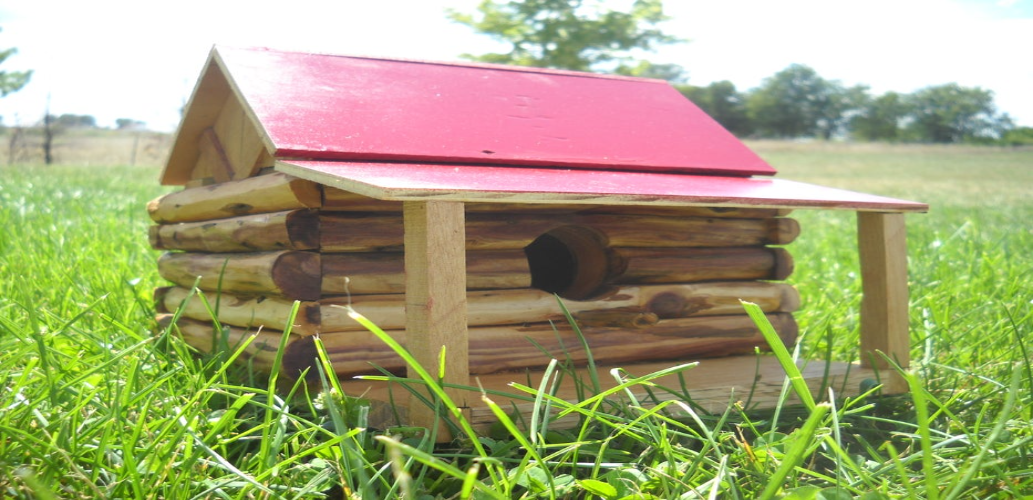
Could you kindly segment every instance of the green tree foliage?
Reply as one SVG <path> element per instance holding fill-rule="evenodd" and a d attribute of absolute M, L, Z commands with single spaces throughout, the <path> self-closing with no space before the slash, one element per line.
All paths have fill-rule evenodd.
<path fill-rule="evenodd" d="M 763 84 L 752 92 L 747 100 L 747 112 L 757 131 L 761 136 L 786 138 L 818 136 L 828 139 L 841 130 L 852 110 L 857 108 L 864 99 L 866 88 L 862 87 L 845 88 L 837 81 L 829 81 L 819 76 L 815 70 L 805 65 L 794 64 L 764 80 Z"/>
<path fill-rule="evenodd" d="M 513 0 L 505 2 L 485 0 L 478 6 L 476 16 L 450 10 L 448 15 L 450 19 L 511 46 L 510 52 L 477 55 L 463 54 L 464 58 L 483 62 L 566 69 L 581 71 L 604 71 L 645 76 L 670 76 L 674 71 L 678 77 L 682 74 L 678 66 L 643 64 L 628 54 L 634 50 L 652 50 L 658 45 L 681 41 L 662 32 L 656 25 L 669 18 L 663 14 L 662 0 L 636 0 L 628 13 L 602 9 L 602 1 L 564 0 Z"/>
<path fill-rule="evenodd" d="M 96 118 L 91 115 L 62 114 L 62 115 L 55 117 L 51 117 L 51 122 L 56 126 L 60 128 L 97 128 Z"/>
<path fill-rule="evenodd" d="M 1033 127 L 1016 127 L 1006 132 L 1001 140 L 1001 144 L 1012 146 L 1033 146 Z"/>
<path fill-rule="evenodd" d="M 729 81 L 719 81 L 703 87 L 684 85 L 675 86 L 678 90 L 729 131 L 738 136 L 743 137 L 752 134 L 753 127 L 746 110 L 746 96 L 738 91 L 733 83 Z"/>
<path fill-rule="evenodd" d="M 837 135 L 845 132 L 849 125 L 850 119 L 862 109 L 870 99 L 867 85 L 858 85 L 851 87 L 844 87 L 837 81 L 826 81 L 829 85 L 829 92 L 826 97 L 826 104 L 821 108 L 817 123 L 818 131 L 821 138 L 828 140 Z"/>
<path fill-rule="evenodd" d="M 921 142 L 948 143 L 999 139 L 1012 125 L 1010 118 L 1006 115 L 998 112 L 993 99 L 993 92 L 976 87 L 970 88 L 963 87 L 955 83 L 923 88 L 910 95 L 908 99 L 911 110 L 911 120 L 907 128 L 908 133 Z"/>
<path fill-rule="evenodd" d="M 25 71 L 17 72 L 0 70 L 0 97 L 6 96 L 21 89 L 27 84 L 31 77 L 32 71 Z M 8 58 L 16 53 L 18 49 L 12 48 L 0 50 L 0 64 L 3 64 Z"/>
<path fill-rule="evenodd" d="M 117 130 L 125 130 L 140 129 L 144 128 L 145 122 L 137 120 L 125 118 L 119 118 L 115 121 Z"/>
<path fill-rule="evenodd" d="M 853 137 L 858 140 L 895 142 L 903 139 L 902 126 L 909 114 L 910 110 L 906 96 L 893 92 L 890 92 L 869 100 L 856 115 L 851 118 L 849 126 Z"/>

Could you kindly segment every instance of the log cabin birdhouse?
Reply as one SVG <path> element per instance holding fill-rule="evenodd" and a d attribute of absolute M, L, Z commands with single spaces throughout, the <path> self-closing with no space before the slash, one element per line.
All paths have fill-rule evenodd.
<path fill-rule="evenodd" d="M 794 287 L 783 283 L 794 267 L 785 246 L 799 234 L 798 224 L 786 215 L 797 208 L 857 211 L 863 297 L 860 366 L 839 363 L 827 368 L 832 379 L 872 377 L 872 369 L 884 368 L 877 350 L 908 366 L 907 281 L 904 212 L 925 212 L 927 205 L 772 178 L 776 171 L 664 81 L 507 66 L 440 63 L 218 47 L 213 50 L 188 105 L 160 182 L 185 188 L 150 202 L 152 246 L 167 251 L 159 260 L 160 274 L 175 285 L 157 291 L 160 311 L 183 311 L 177 328 L 189 343 L 204 351 L 216 348 L 210 313 L 190 290 L 196 284 L 214 302 L 230 346 L 258 332 L 243 356 L 258 370 L 270 370 L 294 301 L 301 303 L 291 327 L 281 368 L 287 376 L 315 375 L 313 335 L 318 334 L 342 380 L 381 368 L 405 375 L 403 360 L 337 306 L 349 304 L 397 339 L 426 367 L 436 367 L 444 345 L 447 383 L 503 388 L 507 382 L 533 380 L 552 357 L 583 365 L 588 355 L 560 309 L 557 294 L 575 318 L 597 364 L 644 374 L 676 363 L 704 359 L 686 383 L 697 403 L 714 408 L 727 404 L 730 389 L 743 394 L 759 383 L 754 401 L 774 400 L 784 378 L 775 361 L 753 355 L 765 342 L 738 300 L 759 303 L 785 343 L 793 343 L 798 330 L 791 314 L 801 303 Z M 453 399 L 469 406 L 475 426 L 486 426 L 492 417 L 475 392 L 454 389 Z M 385 388 L 360 379 L 344 387 L 376 397 Z M 433 416 L 411 404 L 412 423 L 428 426 Z M 903 391 L 901 380 L 884 376 L 887 391 Z M 805 375 L 815 383 L 824 376 L 825 366 Z"/>

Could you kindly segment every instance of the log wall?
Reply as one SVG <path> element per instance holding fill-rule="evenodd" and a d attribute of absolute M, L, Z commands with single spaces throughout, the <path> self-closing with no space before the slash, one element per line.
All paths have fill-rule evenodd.
<path fill-rule="evenodd" d="M 765 345 L 738 300 L 759 303 L 787 344 L 795 340 L 796 326 L 791 314 L 800 304 L 795 288 L 778 282 L 792 274 L 792 259 L 784 247 L 800 234 L 797 223 L 781 210 L 681 207 L 570 205 L 467 204 L 466 209 L 467 279 L 471 374 L 541 366 L 549 361 L 539 348 L 580 363 L 586 358 L 554 295 L 558 293 L 588 339 L 595 360 L 608 363 L 692 358 L 747 353 Z M 212 349 L 209 309 L 191 289 L 196 283 L 210 302 L 218 298 L 218 318 L 234 341 L 246 340 L 248 332 L 261 331 L 263 345 L 276 345 L 285 330 L 291 329 L 285 365 L 292 375 L 310 365 L 313 346 L 307 337 L 320 334 L 340 375 L 371 373 L 373 365 L 401 371 L 401 362 L 344 312 L 348 304 L 397 338 L 405 340 L 405 273 L 401 203 L 371 199 L 263 169 L 258 176 L 187 188 L 152 201 L 147 208 L 156 225 L 150 229 L 150 245 L 165 252 L 158 261 L 159 273 L 175 286 L 159 288 L 154 296 L 160 313 L 180 311 L 179 331 L 190 344 L 204 351 Z M 247 349 L 248 360 L 259 369 L 272 368 L 268 346 Z M 293 325 L 285 324 L 295 300 L 302 301 Z"/>

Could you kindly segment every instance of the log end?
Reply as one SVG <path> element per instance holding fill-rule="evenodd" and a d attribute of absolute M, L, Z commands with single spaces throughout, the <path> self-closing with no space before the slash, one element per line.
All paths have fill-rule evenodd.
<path fill-rule="evenodd" d="M 314 182 L 302 179 L 294 178 L 289 183 L 289 187 L 298 201 L 306 208 L 321 208 L 323 196 L 321 186 Z"/>
<path fill-rule="evenodd" d="M 149 215 L 153 222 L 160 223 L 167 222 L 160 212 L 162 202 L 169 194 L 165 194 L 154 199 L 147 203 L 146 208 Z"/>
<path fill-rule="evenodd" d="M 785 346 L 791 350 L 794 346 L 799 334 L 799 327 L 792 314 L 784 313 L 786 314 L 774 314 L 768 316 Z"/>
<path fill-rule="evenodd" d="M 148 237 L 150 245 L 153 249 L 160 250 L 168 249 L 163 243 L 161 237 L 161 226 L 157 225 L 153 225 L 148 228 Z"/>
<path fill-rule="evenodd" d="M 793 312 L 799 310 L 801 304 L 801 300 L 799 292 L 794 286 L 788 285 L 783 285 L 781 294 L 780 295 L 780 305 L 778 310 L 781 312 Z"/>
<path fill-rule="evenodd" d="M 792 273 L 794 269 L 794 262 L 790 253 L 785 248 L 771 248 L 775 261 L 771 279 L 779 281 L 787 279 Z"/>
<path fill-rule="evenodd" d="M 297 300 L 315 301 L 321 297 L 322 280 L 321 259 L 319 253 L 307 252 L 285 252 L 278 257 L 272 268 L 272 278 L 281 293 L 286 297 Z"/>
<path fill-rule="evenodd" d="M 168 286 L 163 287 L 158 287 L 154 289 L 153 295 L 153 299 L 157 313 L 165 313 L 169 312 L 164 303 L 166 297 L 172 289 L 177 287 Z"/>
<path fill-rule="evenodd" d="M 800 235 L 800 228 L 799 224 L 795 219 L 783 217 L 770 219 L 768 227 L 767 241 L 769 244 L 782 245 L 786 245 L 794 241 Z"/>
<path fill-rule="evenodd" d="M 289 213 L 286 218 L 286 227 L 291 249 L 304 250 L 308 250 L 319 249 L 321 236 L 320 231 L 320 218 L 317 210 L 297 210 Z"/>

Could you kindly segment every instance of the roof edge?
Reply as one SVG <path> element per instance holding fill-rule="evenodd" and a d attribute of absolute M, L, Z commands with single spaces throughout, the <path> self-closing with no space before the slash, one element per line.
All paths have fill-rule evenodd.
<path fill-rule="evenodd" d="M 922 213 L 930 209 L 926 204 L 769 177 L 739 177 L 650 172 L 607 171 L 579 169 L 403 163 L 278 160 L 275 165 L 276 170 L 321 184 L 377 199 L 400 201 L 457 201 L 481 203 L 547 203 L 775 208 L 802 209 L 829 209 L 871 212 Z"/>
<path fill-rule="evenodd" d="M 212 49 L 242 50 L 271 52 L 285 54 L 314 55 L 314 56 L 410 63 L 454 67 L 463 67 L 525 73 L 547 74 L 551 75 L 642 82 L 670 85 L 666 80 L 651 78 L 599 73 L 551 68 L 509 65 L 468 61 L 443 61 L 358 54 L 344 54 L 315 51 L 291 50 L 259 46 L 251 46 L 215 45 Z"/>

